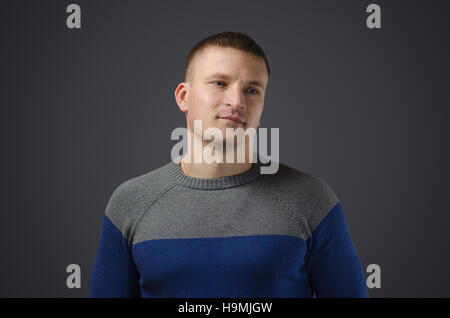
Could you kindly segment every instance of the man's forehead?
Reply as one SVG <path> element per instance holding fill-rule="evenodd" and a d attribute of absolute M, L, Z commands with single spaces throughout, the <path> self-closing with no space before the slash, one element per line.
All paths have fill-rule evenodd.
<path fill-rule="evenodd" d="M 196 55 L 192 64 L 193 68 L 198 75 L 203 78 L 208 77 L 229 77 L 233 67 L 235 71 L 238 71 L 248 73 L 248 76 L 252 77 L 252 80 L 261 80 L 267 72 L 264 60 L 262 58 L 246 52 L 232 48 L 224 47 L 217 47 L 206 47 Z M 238 65 L 234 63 L 238 61 Z"/>

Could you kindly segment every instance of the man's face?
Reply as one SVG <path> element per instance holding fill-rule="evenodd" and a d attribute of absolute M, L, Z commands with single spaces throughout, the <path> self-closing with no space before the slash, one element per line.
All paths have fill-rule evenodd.
<path fill-rule="evenodd" d="M 226 133 L 226 128 L 236 128 L 241 127 L 245 130 L 251 127 L 257 129 L 260 124 L 260 118 L 263 110 L 265 93 L 268 82 L 268 75 L 265 63 L 263 59 L 232 48 L 212 47 L 207 47 L 196 55 L 191 65 L 191 75 L 186 86 L 186 109 L 187 123 L 190 130 L 194 130 L 194 120 L 202 119 L 202 135 L 208 127 L 216 127 L 220 129 L 225 141 Z M 229 115 L 234 119 L 225 119 Z"/>

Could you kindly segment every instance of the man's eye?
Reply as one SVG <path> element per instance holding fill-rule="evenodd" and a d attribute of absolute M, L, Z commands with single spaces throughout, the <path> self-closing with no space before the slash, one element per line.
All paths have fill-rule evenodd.
<path fill-rule="evenodd" d="M 217 81 L 213 83 L 217 86 L 225 86 L 225 83 L 221 81 Z"/>
<path fill-rule="evenodd" d="M 252 88 L 249 88 L 248 91 L 249 92 L 252 94 L 258 94 L 258 91 Z"/>

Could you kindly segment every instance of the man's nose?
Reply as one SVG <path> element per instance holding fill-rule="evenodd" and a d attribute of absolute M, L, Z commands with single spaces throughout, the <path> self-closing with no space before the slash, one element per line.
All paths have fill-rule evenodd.
<path fill-rule="evenodd" d="M 230 106 L 234 109 L 239 109 L 244 108 L 244 98 L 241 87 L 238 85 L 236 85 L 229 88 L 227 93 L 226 96 L 226 106 Z"/>

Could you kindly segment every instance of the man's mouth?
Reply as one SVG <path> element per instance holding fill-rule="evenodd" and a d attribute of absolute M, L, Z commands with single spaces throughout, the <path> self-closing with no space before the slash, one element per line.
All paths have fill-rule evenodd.
<path fill-rule="evenodd" d="M 239 117 L 235 116 L 221 116 L 223 117 L 219 117 L 219 118 L 227 121 L 228 122 L 240 125 L 243 125 L 243 123 L 240 119 Z"/>

